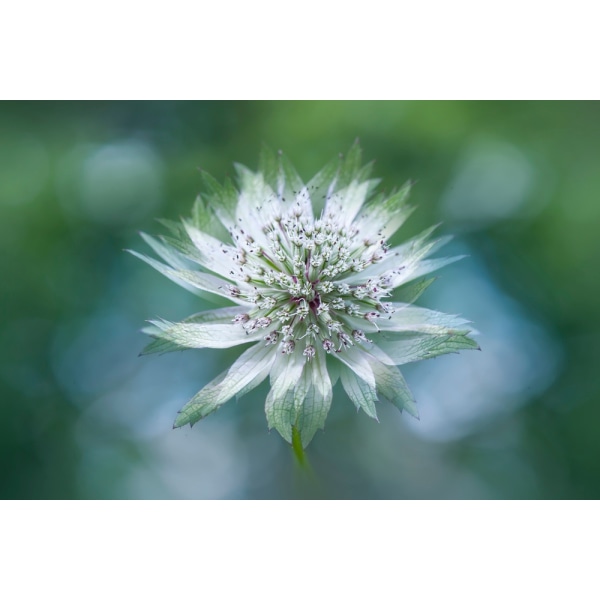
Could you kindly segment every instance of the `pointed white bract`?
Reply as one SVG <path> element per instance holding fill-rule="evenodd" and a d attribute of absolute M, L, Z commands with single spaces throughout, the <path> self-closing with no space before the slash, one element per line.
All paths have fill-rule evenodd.
<path fill-rule="evenodd" d="M 228 182 L 223 186 L 203 173 L 207 193 L 195 203 L 192 219 L 179 223 L 166 223 L 172 235 L 158 239 L 142 234 L 145 240 L 166 263 L 132 252 L 172 280 L 199 295 L 226 298 L 236 305 L 194 315 L 180 323 L 153 320 L 145 332 L 155 338 L 143 353 L 162 352 L 190 348 L 227 348 L 238 345 L 252 344 L 229 369 L 201 390 L 179 413 L 174 426 L 192 425 L 231 398 L 243 395 L 270 376 L 270 388 L 266 400 L 267 423 L 291 443 L 294 428 L 306 447 L 318 429 L 323 428 L 332 400 L 332 386 L 338 377 L 351 402 L 377 420 L 375 402 L 382 398 L 417 417 L 416 405 L 397 365 L 476 346 L 469 323 L 464 319 L 411 305 L 432 280 L 415 281 L 457 258 L 427 258 L 450 238 L 430 239 L 434 228 L 394 248 L 387 242 L 413 210 L 407 204 L 410 184 L 388 196 L 373 194 L 378 181 L 369 178 L 370 166 L 361 166 L 360 148 L 355 144 L 346 157 L 330 164 L 305 185 L 285 157 L 263 152 L 258 173 L 237 164 L 238 188 Z"/>

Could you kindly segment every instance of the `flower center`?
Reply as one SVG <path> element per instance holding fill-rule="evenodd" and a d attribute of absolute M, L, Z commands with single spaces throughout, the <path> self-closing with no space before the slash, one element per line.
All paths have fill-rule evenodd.
<path fill-rule="evenodd" d="M 327 352 L 340 352 L 355 344 L 370 342 L 358 326 L 361 318 L 373 323 L 384 312 L 392 312 L 391 304 L 381 302 L 382 297 L 389 295 L 389 287 L 381 277 L 375 276 L 367 279 L 365 283 L 357 283 L 353 275 L 384 259 L 387 248 L 381 235 L 375 241 L 360 238 L 357 227 L 346 228 L 341 220 L 330 214 L 325 214 L 315 222 L 298 200 L 287 216 L 276 215 L 263 226 L 260 235 L 251 236 L 241 228 L 231 233 L 237 247 L 236 256 L 240 271 L 231 273 L 238 285 L 230 286 L 230 295 L 242 298 L 255 306 L 248 313 L 236 316 L 234 323 L 240 323 L 249 334 L 259 328 L 269 329 L 264 338 L 267 345 L 281 342 L 281 352 L 293 353 L 298 343 L 304 341 L 304 355 L 309 361 L 314 355 L 316 343 Z"/>

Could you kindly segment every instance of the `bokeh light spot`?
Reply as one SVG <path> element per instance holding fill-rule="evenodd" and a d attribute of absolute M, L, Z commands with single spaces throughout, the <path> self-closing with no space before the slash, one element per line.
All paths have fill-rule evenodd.
<path fill-rule="evenodd" d="M 100 146 L 88 145 L 76 146 L 62 161 L 58 181 L 58 191 L 63 207 L 68 214 L 77 218 L 83 217 L 103 225 L 123 225 L 135 222 L 153 213 L 163 200 L 164 192 L 164 164 L 157 152 L 147 143 L 132 139 L 127 139 Z"/>
<path fill-rule="evenodd" d="M 532 163 L 520 149 L 504 141 L 488 141 L 476 143 L 468 147 L 455 175 L 441 200 L 441 208 L 444 219 L 453 222 L 457 222 L 467 228 L 478 229 L 497 221 L 520 216 L 529 199 L 536 178 L 536 174 Z"/>

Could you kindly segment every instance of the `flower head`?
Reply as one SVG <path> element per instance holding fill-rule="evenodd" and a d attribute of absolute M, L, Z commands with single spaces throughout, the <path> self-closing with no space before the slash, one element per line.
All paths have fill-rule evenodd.
<path fill-rule="evenodd" d="M 192 425 L 235 396 L 242 396 L 270 376 L 270 387 L 265 406 L 269 428 L 275 428 L 291 444 L 293 427 L 299 432 L 304 447 L 323 426 L 332 401 L 332 387 L 338 379 L 352 402 L 376 420 L 376 401 L 381 398 L 417 417 L 416 405 L 397 365 L 466 348 L 477 348 L 466 320 L 412 305 L 432 280 L 422 277 L 459 258 L 426 258 L 449 238 L 430 239 L 433 228 L 399 246 L 390 247 L 388 241 L 413 210 L 407 205 L 410 183 L 389 195 L 373 193 L 378 182 L 368 178 L 372 165 L 362 166 L 360 149 L 355 143 L 346 157 L 328 165 L 305 185 L 285 157 L 263 152 L 258 173 L 236 164 L 239 190 L 229 181 L 222 186 L 203 173 L 207 193 L 195 203 L 192 218 L 179 223 L 167 223 L 173 236 L 157 239 L 141 234 L 163 262 L 132 252 L 172 280 L 195 293 L 224 297 L 233 306 L 197 313 L 181 322 L 155 321 L 145 331 L 155 338 L 144 353 L 163 352 L 185 348 L 226 348 L 239 345 L 249 345 L 232 366 L 197 393 L 180 411 L 174 426 Z"/>

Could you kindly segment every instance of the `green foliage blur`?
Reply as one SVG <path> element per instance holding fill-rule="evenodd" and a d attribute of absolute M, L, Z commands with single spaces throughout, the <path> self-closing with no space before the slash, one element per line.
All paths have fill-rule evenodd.
<path fill-rule="evenodd" d="M 600 274 L 600 103 L 587 102 L 210 102 L 0 102 L 0 497 L 24 499 L 85 498 L 600 498 Z M 412 201 L 419 208 L 394 239 L 402 240 L 437 222 L 456 238 L 448 253 L 466 254 L 470 257 L 445 269 L 419 304 L 473 319 L 483 351 L 437 358 L 404 370 L 421 412 L 419 422 L 382 404 L 379 424 L 358 413 L 337 386 L 325 431 L 317 434 L 307 453 L 315 475 L 309 478 L 297 471 L 292 452 L 275 432 L 268 434 L 264 413 L 265 386 L 225 407 L 191 429 L 171 430 L 176 412 L 195 392 L 231 362 L 239 350 L 200 350 L 161 356 L 137 357 L 147 340 L 139 331 L 147 318 L 177 319 L 210 307 L 123 251 L 128 247 L 147 252 L 137 232 L 163 233 L 157 219 L 187 216 L 200 189 L 199 168 L 223 181 L 237 161 L 255 169 L 262 143 L 285 152 L 306 180 L 336 154 L 346 151 L 357 136 L 384 189 L 415 179 Z"/>

